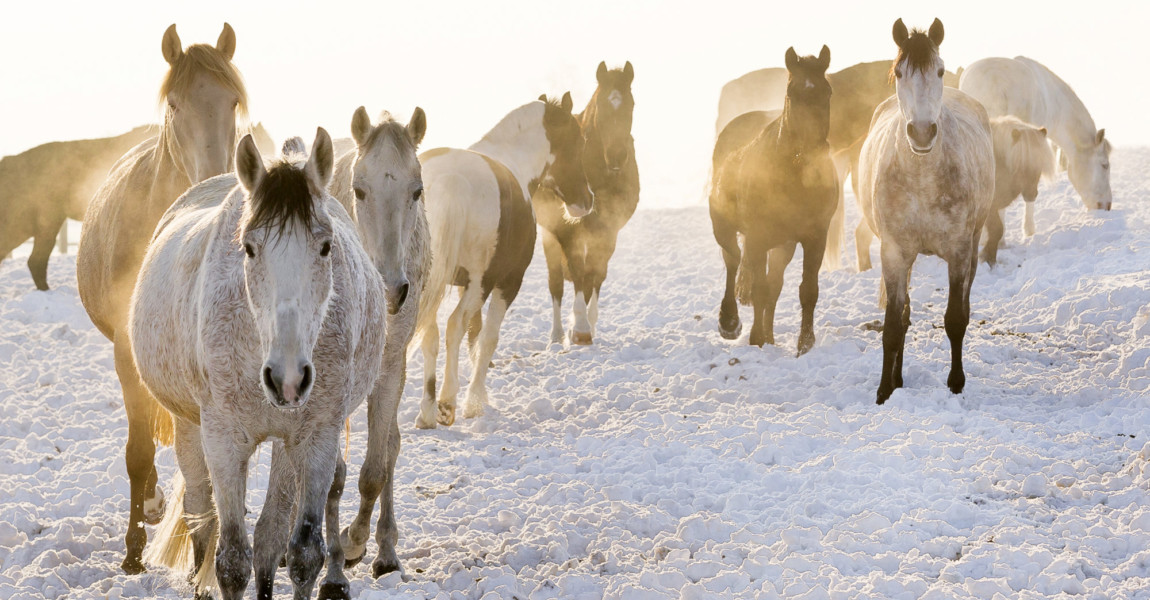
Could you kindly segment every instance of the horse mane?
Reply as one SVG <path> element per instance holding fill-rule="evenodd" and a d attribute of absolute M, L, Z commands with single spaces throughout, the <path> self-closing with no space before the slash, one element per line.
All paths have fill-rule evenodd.
<path fill-rule="evenodd" d="M 161 85 L 158 97 L 158 101 L 162 107 L 170 93 L 183 95 L 188 93 L 196 75 L 207 72 L 220 84 L 234 93 L 238 97 L 237 114 L 243 120 L 247 120 L 248 98 L 242 76 L 232 62 L 213 46 L 206 44 L 193 44 L 186 49 L 182 57 L 170 68 Z"/>
<path fill-rule="evenodd" d="M 911 70 L 925 73 L 932 65 L 935 57 L 938 53 L 938 48 L 930 39 L 926 31 L 917 28 L 911 30 L 909 37 L 899 47 L 899 51 L 890 68 L 888 79 L 890 85 L 894 83 L 896 70 L 899 65 L 906 61 Z"/>
<path fill-rule="evenodd" d="M 315 222 L 315 218 L 312 194 L 307 177 L 302 169 L 297 168 L 285 159 L 275 161 L 250 197 L 250 214 L 243 228 L 249 230 L 263 228 L 274 229 L 277 237 L 282 236 L 284 231 L 293 223 L 299 224 L 306 230 L 311 230 Z"/>

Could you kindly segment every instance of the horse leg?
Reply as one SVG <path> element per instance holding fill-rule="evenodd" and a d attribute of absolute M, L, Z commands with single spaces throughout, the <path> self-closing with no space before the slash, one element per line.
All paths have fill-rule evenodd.
<path fill-rule="evenodd" d="M 763 317 L 763 327 L 766 333 L 767 343 L 774 345 L 773 325 L 777 303 L 783 284 L 785 269 L 793 258 L 797 244 L 792 242 L 768 251 L 768 266 L 766 276 L 764 280 L 766 284 L 766 293 L 762 307 Z M 820 255 L 819 259 L 821 264 L 822 256 Z"/>
<path fill-rule="evenodd" d="M 865 218 L 860 220 L 855 232 L 856 252 L 857 256 L 859 272 L 867 271 L 872 268 L 869 250 L 874 234 L 867 224 Z"/>
<path fill-rule="evenodd" d="M 346 463 L 337 451 L 336 457 L 337 461 L 334 476 L 328 492 L 324 518 L 328 547 L 327 562 L 327 571 L 318 593 L 317 600 L 346 600 L 350 598 L 350 584 L 344 572 L 345 558 L 342 545 L 339 524 L 339 505 L 346 481 Z"/>
<path fill-rule="evenodd" d="M 164 499 L 162 489 L 157 484 L 157 473 L 154 465 L 155 445 L 153 438 L 153 421 L 159 418 L 171 418 L 166 414 L 154 414 L 162 410 L 142 384 L 124 332 L 116 332 L 114 344 L 114 358 L 117 375 L 121 383 L 128 420 L 128 439 L 126 447 L 126 464 L 130 485 L 130 510 L 128 528 L 125 539 L 127 551 L 121 567 L 127 574 L 137 574 L 147 570 L 140 559 L 148 538 L 143 523 L 156 524 L 161 520 L 164 512 Z"/>
<path fill-rule="evenodd" d="M 997 261 L 997 252 L 1003 237 L 1004 229 L 1001 210 L 991 210 L 986 220 L 985 225 L 987 232 L 987 237 L 981 253 L 981 259 L 992 267 L 996 265 Z"/>
<path fill-rule="evenodd" d="M 1034 205 L 1037 195 L 1036 190 L 1034 194 L 1030 194 L 1028 193 L 1023 195 L 1025 215 L 1024 220 L 1024 233 L 1026 237 L 1033 236 L 1035 232 L 1034 213 Z"/>
<path fill-rule="evenodd" d="M 724 220 L 712 213 L 712 221 L 714 236 L 721 249 L 726 272 L 726 278 L 724 295 L 720 307 L 718 322 L 718 327 L 721 337 L 725 339 L 737 339 L 741 333 L 741 323 L 739 317 L 735 288 L 738 269 L 742 254 L 738 244 L 736 229 Z"/>
<path fill-rule="evenodd" d="M 882 404 L 890 397 L 894 390 L 902 386 L 901 357 L 905 344 L 905 336 L 908 324 L 908 284 L 910 263 L 896 246 L 884 239 L 881 248 L 883 278 L 887 296 L 886 311 L 883 332 L 883 363 L 881 379 L 877 394 L 877 403 Z"/>
<path fill-rule="evenodd" d="M 564 337 L 561 312 L 562 299 L 564 288 L 564 280 L 562 264 L 563 256 L 563 249 L 557 238 L 549 230 L 543 229 L 542 234 L 542 241 L 548 274 L 548 285 L 552 301 L 552 312 L 553 320 L 550 340 L 551 344 L 562 344 Z"/>
<path fill-rule="evenodd" d="M 569 338 L 573 345 L 590 345 L 593 341 L 590 324 L 588 319 L 587 310 L 591 292 L 591 281 L 588 268 L 589 264 L 588 257 L 584 256 L 568 263 L 571 269 L 574 286 L 574 296 L 572 304 L 572 323 Z"/>
<path fill-rule="evenodd" d="M 463 324 L 469 321 L 475 312 L 482 307 L 483 301 L 481 286 L 478 281 L 473 280 L 462 291 L 459 302 L 447 321 L 445 345 L 446 353 L 444 380 L 440 394 L 438 406 L 438 423 L 448 427 L 455 422 L 456 401 L 459 387 L 458 375 L 459 348 L 463 335 Z"/>
<path fill-rule="evenodd" d="M 376 539 L 379 552 L 372 565 L 373 576 L 377 578 L 392 571 L 400 570 L 400 562 L 395 548 L 398 542 L 398 529 L 394 511 L 394 471 L 397 458 L 400 450 L 401 440 L 397 419 L 393 417 L 387 441 L 386 471 L 381 499 L 381 510 L 376 532 Z"/>
<path fill-rule="evenodd" d="M 185 481 L 185 490 L 182 504 L 185 523 L 189 525 L 189 531 L 193 545 L 193 567 L 188 580 L 193 582 L 201 570 L 210 567 L 206 561 L 210 559 L 211 545 L 215 532 L 216 523 L 213 515 L 212 494 L 212 485 L 204 455 L 200 426 L 181 419 L 176 419 L 174 425 L 174 441 L 177 463 Z"/>
<path fill-rule="evenodd" d="M 324 537 L 322 529 L 328 497 L 337 478 L 339 461 L 338 442 L 340 426 L 339 422 L 320 425 L 315 432 L 300 443 L 295 443 L 287 445 L 287 453 L 298 474 L 298 497 L 297 515 L 287 548 L 287 563 L 293 587 L 293 595 L 296 600 L 305 600 L 309 598 L 325 558 Z M 335 549 L 329 568 L 342 570 L 344 566 L 342 549 Z M 329 542 L 339 546 L 338 521 L 329 524 L 327 535 Z"/>
<path fill-rule="evenodd" d="M 228 433 L 235 425 L 228 416 L 201 411 L 201 426 L 206 431 L 204 448 L 212 482 L 212 489 L 219 522 L 219 538 L 215 560 L 217 581 L 224 600 L 240 600 L 251 577 L 253 559 L 252 550 L 246 535 L 245 514 L 245 502 L 248 461 L 253 449 L 248 443 L 241 443 Z"/>
<path fill-rule="evenodd" d="M 617 239 L 616 232 L 611 232 L 604 235 L 595 246 L 593 253 L 589 258 L 589 268 L 591 275 L 591 295 L 588 305 L 587 314 L 593 337 L 596 333 L 598 318 L 598 304 L 601 287 L 606 278 L 609 261 L 614 252 Z"/>
<path fill-rule="evenodd" d="M 476 345 L 483 325 L 482 314 L 482 310 L 477 310 L 469 321 L 467 325 L 468 356 L 473 363 L 476 359 Z"/>
<path fill-rule="evenodd" d="M 33 249 L 28 259 L 27 264 L 37 290 L 45 291 L 49 289 L 47 281 L 47 271 L 49 259 L 54 246 L 56 236 L 64 219 L 60 219 L 39 227 L 34 238 Z"/>
<path fill-rule="evenodd" d="M 962 393 L 965 383 L 965 377 L 962 361 L 962 346 L 970 315 L 969 294 L 977 262 L 960 256 L 948 261 L 949 286 L 950 284 L 948 303 L 944 319 L 946 332 L 951 346 L 951 367 L 947 382 L 948 388 L 955 394 Z"/>
<path fill-rule="evenodd" d="M 766 267 L 769 251 L 765 244 L 761 240 L 748 236 L 745 240 L 745 249 L 746 255 L 743 268 L 749 268 L 752 285 L 752 296 L 753 322 L 749 338 L 749 343 L 760 347 L 765 344 L 773 344 L 773 324 L 765 321 L 766 312 L 765 308 L 768 301 L 770 285 L 767 280 Z M 780 270 L 778 276 L 781 281 L 782 274 Z"/>
<path fill-rule="evenodd" d="M 464 406 L 464 418 L 472 418 L 480 416 L 487 404 L 486 379 L 491 358 L 498 343 L 500 328 L 508 307 L 515 294 L 509 294 L 510 298 L 505 298 L 505 291 L 497 287 L 491 297 L 487 315 L 487 321 L 479 339 L 478 360 L 473 366 L 473 374 L 469 385 L 467 401 Z"/>
<path fill-rule="evenodd" d="M 267 494 L 254 530 L 254 564 L 258 600 L 270 600 L 273 596 L 273 588 L 276 571 L 286 551 L 294 502 L 298 491 L 295 474 L 282 441 L 274 441 L 272 448 L 271 461 Z"/>
<path fill-rule="evenodd" d="M 797 355 L 801 356 L 812 348 L 816 339 L 813 328 L 813 315 L 819 293 L 819 283 L 818 278 L 820 266 L 823 261 L 823 255 L 826 243 L 824 238 L 809 244 L 803 243 L 804 256 L 803 261 L 803 274 L 799 290 L 800 302 L 802 311 L 800 332 L 797 347 Z"/>
<path fill-rule="evenodd" d="M 421 349 L 423 357 L 424 373 L 424 386 L 419 415 L 417 416 L 416 427 L 422 429 L 434 429 L 436 425 L 436 380 L 437 358 L 439 343 L 439 331 L 437 319 L 434 315 L 437 307 L 431 307 L 432 312 L 421 338 Z"/>

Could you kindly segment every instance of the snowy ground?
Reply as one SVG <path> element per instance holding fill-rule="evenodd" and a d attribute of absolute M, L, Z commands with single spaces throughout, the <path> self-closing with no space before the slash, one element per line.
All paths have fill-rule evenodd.
<path fill-rule="evenodd" d="M 1040 194 L 1036 237 L 1022 240 L 1016 207 L 997 270 L 980 269 L 972 294 L 973 317 L 966 342 L 967 389 L 955 397 L 944 387 L 949 356 L 943 330 L 945 268 L 937 259 L 921 257 L 914 274 L 904 388 L 880 408 L 873 403 L 881 364 L 880 336 L 865 325 L 881 317 L 875 303 L 879 271 L 824 273 L 816 320 L 818 343 L 808 355 L 796 359 L 798 260 L 792 265 L 777 319 L 780 346 L 760 349 L 721 340 L 716 331 L 722 265 L 704 208 L 639 212 L 623 234 L 604 292 L 598 344 L 587 348 L 548 348 L 550 310 L 542 258 L 538 257 L 507 320 L 490 382 L 493 407 L 483 417 L 431 432 L 414 430 L 421 367 L 416 359 L 400 415 L 403 438 L 396 492 L 405 580 L 395 573 L 375 582 L 363 564 L 348 572 L 357 598 L 1042 598 L 1150 598 L 1150 228 L 1149 149 L 1124 149 L 1113 156 L 1115 212 L 1087 214 L 1063 177 Z M 35 293 L 22 260 L 0 264 L 0 598 L 190 597 L 180 575 L 157 568 L 139 577 L 120 573 L 129 490 L 122 454 L 127 432 L 109 343 L 91 326 L 76 296 L 73 257 L 52 257 L 52 292 Z M 358 499 L 354 484 L 365 438 L 362 408 L 352 424 L 350 485 L 341 514 L 347 522 Z M 269 453 L 262 452 L 248 501 L 254 512 L 261 505 Z M 163 482 L 176 470 L 170 448 L 157 454 Z M 291 593 L 282 569 L 277 592 Z"/>

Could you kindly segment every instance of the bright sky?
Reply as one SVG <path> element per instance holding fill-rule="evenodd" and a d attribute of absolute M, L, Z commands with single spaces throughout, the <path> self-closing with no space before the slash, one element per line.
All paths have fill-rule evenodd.
<path fill-rule="evenodd" d="M 1150 46 L 1144 42 L 1150 2 L 1099 0 L 1089 2 L 956 0 L 943 4 L 918 1 L 865 2 L 852 0 L 774 2 L 586 0 L 561 2 L 538 0 L 363 2 L 279 2 L 270 10 L 231 0 L 104 2 L 10 2 L 0 23 L 0 155 L 12 154 L 47 141 L 109 136 L 157 119 L 156 90 L 167 67 L 159 48 L 164 28 L 175 22 L 183 44 L 215 41 L 225 20 L 238 34 L 235 61 L 248 83 L 253 119 L 264 122 L 275 139 L 298 134 L 310 141 L 317 125 L 346 138 L 353 109 L 364 104 L 372 115 L 385 108 L 407 119 L 416 104 L 426 109 L 429 125 L 424 147 L 470 145 L 507 112 L 545 92 L 556 96 L 570 89 L 580 111 L 595 87 L 595 69 L 601 59 L 616 67 L 629 59 L 636 69 L 634 133 L 646 200 L 672 206 L 699 201 L 711 150 L 717 96 L 723 83 L 755 68 L 782 65 L 784 51 L 792 44 L 800 54 L 816 54 L 824 42 L 832 51 L 831 72 L 864 61 L 894 58 L 891 23 L 901 16 L 908 25 L 926 27 L 937 15 L 947 29 L 941 52 L 950 70 L 983 57 L 1026 55 L 1041 61 L 1071 85 L 1116 145 L 1150 145 L 1150 120 L 1146 116 Z"/>

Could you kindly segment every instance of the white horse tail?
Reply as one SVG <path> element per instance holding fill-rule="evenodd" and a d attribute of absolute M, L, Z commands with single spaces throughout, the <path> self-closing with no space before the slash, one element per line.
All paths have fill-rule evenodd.
<path fill-rule="evenodd" d="M 218 530 L 214 510 L 206 515 L 187 517 L 183 514 L 183 501 L 186 489 L 185 478 L 177 471 L 173 496 L 169 501 L 163 518 L 157 529 L 154 537 L 145 550 L 143 557 L 147 562 L 169 568 L 179 573 L 185 573 L 195 567 L 191 533 L 205 526 L 212 527 L 212 534 L 204 565 L 196 572 L 192 582 L 198 593 L 216 585 L 215 574 L 215 552 L 218 539 Z M 192 528 L 188 527 L 188 518 L 193 519 Z"/>
<path fill-rule="evenodd" d="M 838 195 L 836 208 L 829 223 L 824 255 L 821 269 L 828 271 L 842 269 L 842 255 L 845 221 L 845 182 L 848 172 L 853 176 L 851 160 L 856 146 L 852 145 L 849 149 L 840 152 L 832 156 L 838 179 Z"/>
<path fill-rule="evenodd" d="M 471 186 L 461 177 L 447 176 L 435 181 L 435 188 L 432 192 L 437 198 L 428 203 L 428 224 L 431 243 L 432 265 L 420 297 L 415 334 L 408 347 L 409 357 L 415 354 L 427 329 L 437 318 L 438 309 L 445 295 L 447 287 L 454 282 L 467 226 L 471 219 L 469 214 L 472 203 L 467 201 L 471 193 Z"/>

